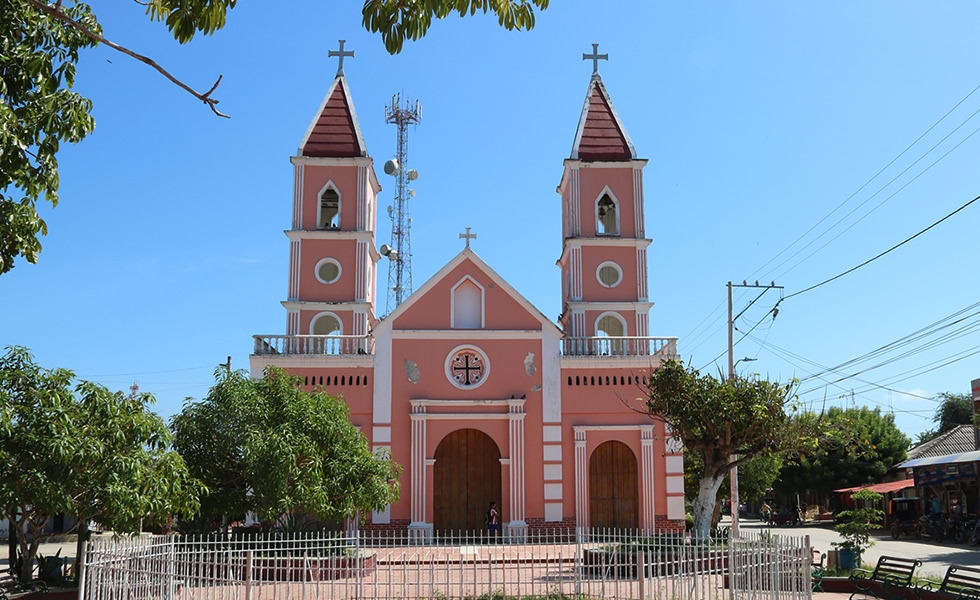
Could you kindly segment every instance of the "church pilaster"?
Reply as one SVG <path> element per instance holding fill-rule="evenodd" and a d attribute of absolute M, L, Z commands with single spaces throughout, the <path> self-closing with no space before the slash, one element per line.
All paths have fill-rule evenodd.
<path fill-rule="evenodd" d="M 644 206 L 642 176 L 642 168 L 638 167 L 633 167 L 633 195 L 635 218 L 635 234 L 637 238 L 643 238 L 645 234 L 644 217 Z"/>
<path fill-rule="evenodd" d="M 642 528 L 648 532 L 652 532 L 655 527 L 654 501 L 655 497 L 654 456 L 653 451 L 654 431 L 651 427 L 641 430 L 641 460 L 642 482 L 643 487 L 641 496 L 642 506 Z"/>
<path fill-rule="evenodd" d="M 432 525 L 426 522 L 426 487 L 428 465 L 425 459 L 426 437 L 426 421 L 425 417 L 426 409 L 424 405 L 413 405 L 411 411 L 412 432 L 411 437 L 411 452 L 410 475 L 411 497 L 411 514 L 410 535 L 426 538 L 431 534 Z"/>
<path fill-rule="evenodd" d="M 583 430 L 575 430 L 575 471 L 576 509 L 576 527 L 583 529 L 588 529 L 589 525 L 588 512 L 588 499 L 589 495 L 588 486 L 587 443 L 586 432 Z"/>
<path fill-rule="evenodd" d="M 509 443 L 510 465 L 510 504 L 511 520 L 509 524 L 509 530 L 511 538 L 523 538 L 526 532 L 527 526 L 525 519 L 524 442 L 524 419 L 523 400 L 509 403 Z"/>

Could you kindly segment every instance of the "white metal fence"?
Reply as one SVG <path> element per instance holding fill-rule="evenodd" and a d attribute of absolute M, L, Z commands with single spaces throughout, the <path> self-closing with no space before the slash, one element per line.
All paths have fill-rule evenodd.
<path fill-rule="evenodd" d="M 80 600 L 296 600 L 375 599 L 600 599 L 717 600 L 733 598 L 749 600 L 810 600 L 810 538 L 744 534 L 735 541 L 722 537 L 699 544 L 675 535 L 642 535 L 619 531 L 566 532 L 531 532 L 519 544 L 481 535 L 440 536 L 426 540 L 366 532 L 346 537 L 323 532 L 281 536 L 161 536 L 93 541 L 87 548 Z"/>

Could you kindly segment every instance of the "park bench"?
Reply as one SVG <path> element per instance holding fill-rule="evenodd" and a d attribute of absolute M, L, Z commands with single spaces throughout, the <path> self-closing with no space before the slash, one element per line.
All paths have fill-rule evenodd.
<path fill-rule="evenodd" d="M 811 555 L 811 580 L 812 586 L 811 591 L 815 592 L 818 591 L 823 592 L 822 584 L 825 573 L 825 567 L 826 553 L 822 553 L 817 550 L 814 550 Z M 817 555 L 819 555 L 819 559 L 817 559 Z"/>
<path fill-rule="evenodd" d="M 859 594 L 885 600 L 896 600 L 906 598 L 909 591 L 913 589 L 912 580 L 915 569 L 923 564 L 918 560 L 883 556 L 880 557 L 874 570 L 856 569 L 851 573 L 849 580 L 853 583 L 855 591 L 850 595 L 850 600 Z"/>
<path fill-rule="evenodd" d="M 944 600 L 964 600 L 969 599 L 980 600 L 980 569 L 971 567 L 953 565 L 948 568 L 943 581 L 939 584 L 929 581 L 922 581 L 916 587 L 916 593 L 919 598 L 928 597 Z M 924 595 L 923 592 L 930 592 Z"/>

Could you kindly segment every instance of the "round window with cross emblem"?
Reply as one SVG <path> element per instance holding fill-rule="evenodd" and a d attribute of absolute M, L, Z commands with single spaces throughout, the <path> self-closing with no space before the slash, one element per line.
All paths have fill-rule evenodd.
<path fill-rule="evenodd" d="M 480 386 L 488 376 L 491 368 L 484 352 L 476 346 L 468 345 L 463 345 L 452 350 L 448 355 L 445 366 L 447 377 L 452 384 L 461 389 L 473 389 Z"/>

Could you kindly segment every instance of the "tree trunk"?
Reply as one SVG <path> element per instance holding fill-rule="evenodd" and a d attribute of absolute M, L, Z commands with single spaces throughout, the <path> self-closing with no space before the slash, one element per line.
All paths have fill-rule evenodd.
<path fill-rule="evenodd" d="M 86 544 L 90 536 L 89 529 L 89 521 L 80 519 L 77 524 L 77 535 L 76 554 L 73 569 L 73 575 L 76 583 L 80 584 L 82 580 L 82 572 L 84 568 L 83 560 Z"/>
<path fill-rule="evenodd" d="M 710 469 L 705 465 L 704 474 L 701 479 L 698 494 L 694 501 L 693 510 L 694 524 L 692 536 L 695 541 L 703 541 L 709 538 L 711 525 L 717 494 L 724 480 L 724 471 L 719 475 L 708 475 L 716 469 Z"/>

